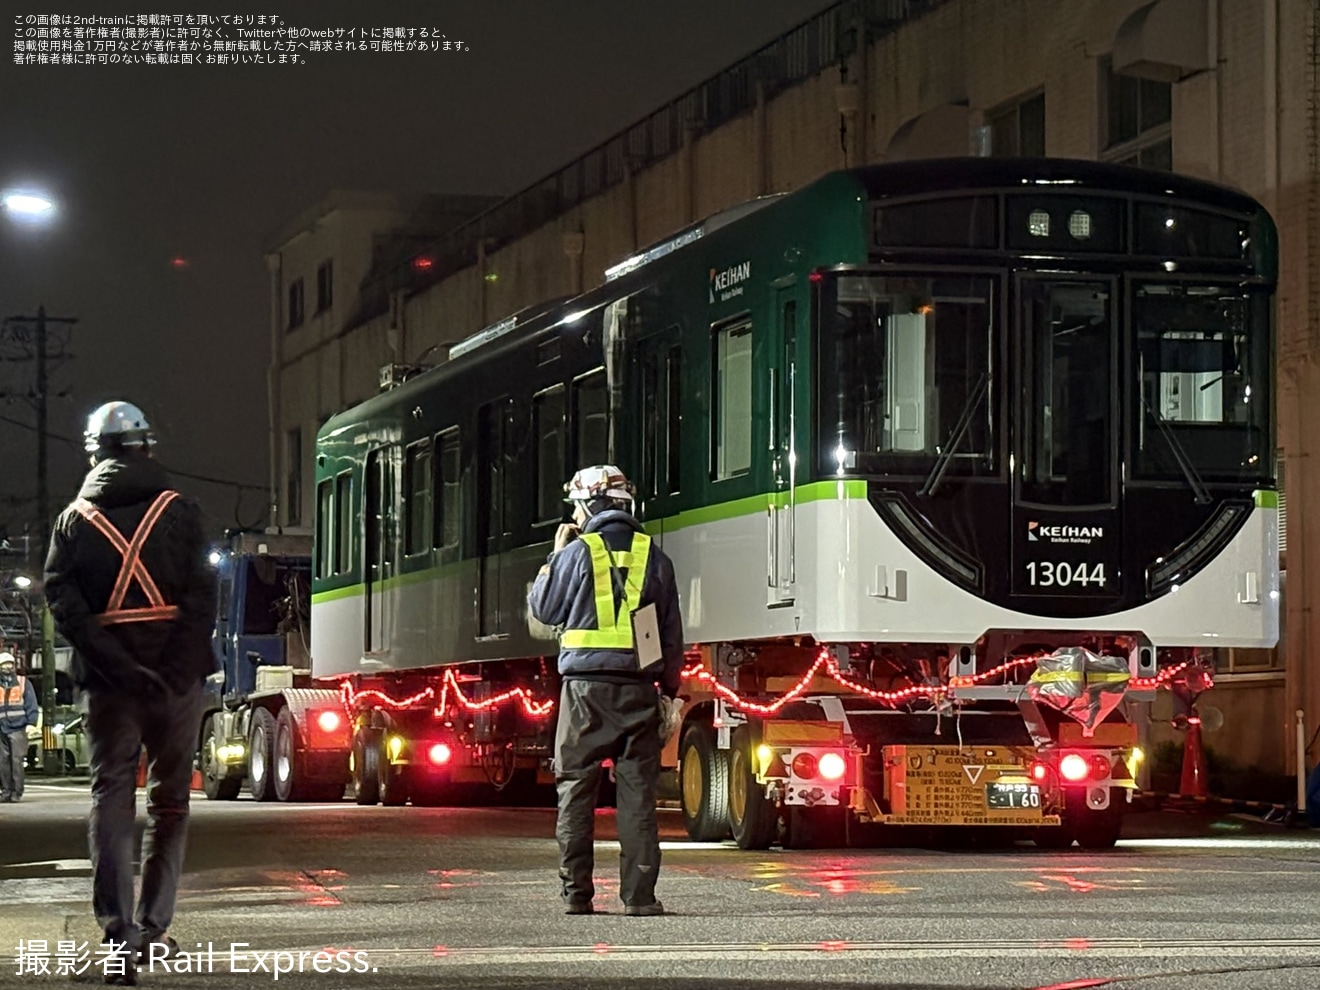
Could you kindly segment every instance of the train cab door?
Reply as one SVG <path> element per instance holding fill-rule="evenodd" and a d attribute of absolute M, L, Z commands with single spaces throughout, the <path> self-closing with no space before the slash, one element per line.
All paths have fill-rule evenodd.
<path fill-rule="evenodd" d="M 771 336 L 778 344 L 771 353 L 767 395 L 769 414 L 765 429 L 773 485 L 767 509 L 768 554 L 767 559 L 767 606 L 772 608 L 793 605 L 795 593 L 795 497 L 797 454 L 795 445 L 797 412 L 795 399 L 797 366 L 798 304 L 792 279 L 779 282 L 775 298 L 775 318 L 780 332 Z"/>
<path fill-rule="evenodd" d="M 476 588 L 476 629 L 479 642 L 508 637 L 503 608 L 514 604 L 503 602 L 501 592 L 501 557 L 509 548 L 508 534 L 512 520 L 509 516 L 509 466 L 513 443 L 512 400 L 506 397 L 482 406 L 478 412 L 477 484 L 476 512 L 478 563 L 478 578 Z"/>
<path fill-rule="evenodd" d="M 1121 593 L 1120 484 L 1119 470 L 1120 412 L 1118 393 L 1121 386 L 1115 280 L 1108 278 L 1058 276 L 1053 278 L 1021 277 L 1017 284 L 1021 332 L 1018 336 L 1016 407 L 1014 501 L 1012 515 L 1013 595 L 1056 599 L 1055 615 L 1083 608 L 1080 599 L 1110 598 Z"/>
<path fill-rule="evenodd" d="M 390 589 L 390 581 L 398 572 L 399 557 L 398 552 L 397 511 L 399 451 L 397 447 L 387 446 L 372 451 L 368 454 L 365 467 L 364 533 L 365 561 L 364 627 L 365 648 L 367 655 L 388 653 L 395 608 L 394 593 Z"/>
<path fill-rule="evenodd" d="M 632 390 L 637 402 L 636 421 L 642 425 L 640 441 L 640 471 L 636 480 L 639 517 L 655 540 L 663 546 L 665 537 L 663 520 L 677 514 L 680 489 L 682 382 L 682 357 L 678 326 L 674 326 L 637 343 L 636 366 L 639 387 Z"/>

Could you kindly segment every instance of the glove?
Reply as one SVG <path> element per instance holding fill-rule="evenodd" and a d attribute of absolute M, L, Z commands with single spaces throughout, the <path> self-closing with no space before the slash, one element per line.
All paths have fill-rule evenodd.
<path fill-rule="evenodd" d="M 659 701 L 660 725 L 660 738 L 663 746 L 676 732 L 681 724 L 684 705 L 683 699 L 677 698 L 667 698 L 662 695 Z"/>

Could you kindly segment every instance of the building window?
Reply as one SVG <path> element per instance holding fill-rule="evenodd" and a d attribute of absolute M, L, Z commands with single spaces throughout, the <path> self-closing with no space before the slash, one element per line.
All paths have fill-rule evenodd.
<path fill-rule="evenodd" d="M 537 522 L 548 522 L 561 519 L 563 514 L 565 470 L 565 438 L 566 395 L 562 384 L 533 396 L 533 427 L 536 439 Z"/>
<path fill-rule="evenodd" d="M 436 442 L 439 478 L 438 482 L 439 496 L 435 524 L 435 539 L 437 547 L 443 549 L 458 548 L 460 532 L 460 456 L 459 433 L 457 429 L 451 429 L 437 435 Z"/>
<path fill-rule="evenodd" d="M 326 259 L 317 269 L 317 313 L 330 309 L 333 301 L 333 263 L 331 259 Z"/>
<path fill-rule="evenodd" d="M 351 472 L 343 472 L 335 478 L 335 495 L 336 521 L 333 534 L 335 567 L 336 573 L 343 574 L 349 572 L 353 565 L 353 540 L 352 521 L 353 517 Z"/>
<path fill-rule="evenodd" d="M 405 451 L 405 492 L 408 500 L 405 509 L 406 544 L 405 551 L 408 555 L 418 554 L 428 550 L 432 525 L 431 504 L 432 453 L 430 440 L 426 440 L 410 445 Z"/>
<path fill-rule="evenodd" d="M 292 282 L 288 288 L 287 319 L 287 328 L 291 330 L 303 324 L 305 319 L 304 302 L 304 290 L 303 281 L 301 277 Z"/>
<path fill-rule="evenodd" d="M 748 473 L 751 463 L 752 387 L 752 325 L 750 319 L 742 318 L 734 322 L 713 328 L 712 350 L 714 379 L 711 383 L 715 409 L 712 418 L 712 476 L 716 481 Z"/>
<path fill-rule="evenodd" d="M 1103 63 L 1106 116 L 1105 150 L 1101 157 L 1105 161 L 1167 171 L 1172 169 L 1171 139 L 1172 84 L 1114 73 L 1110 59 L 1106 58 Z"/>
<path fill-rule="evenodd" d="M 295 526 L 299 525 L 301 520 L 302 439 L 302 428 L 295 428 L 286 432 L 285 459 L 285 509 L 286 525 Z"/>
<path fill-rule="evenodd" d="M 986 121 L 990 129 L 991 144 L 990 155 L 997 157 L 1045 157 L 1045 93 L 1038 93 L 997 109 L 987 114 Z"/>

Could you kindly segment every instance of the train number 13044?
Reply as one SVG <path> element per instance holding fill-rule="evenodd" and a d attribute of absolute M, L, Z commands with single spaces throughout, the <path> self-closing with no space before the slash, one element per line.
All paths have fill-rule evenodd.
<path fill-rule="evenodd" d="M 1096 564 L 1042 561 L 1027 562 L 1028 578 L 1029 584 L 1034 587 L 1049 588 L 1090 587 L 1103 588 L 1106 582 L 1104 563 Z"/>

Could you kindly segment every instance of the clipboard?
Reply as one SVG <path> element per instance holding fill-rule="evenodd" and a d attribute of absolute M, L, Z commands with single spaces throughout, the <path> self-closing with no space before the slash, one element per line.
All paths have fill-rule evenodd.
<path fill-rule="evenodd" d="M 631 614 L 634 647 L 639 669 L 644 669 L 663 660 L 663 653 L 658 625 L 658 616 L 655 604 L 651 603 L 634 610 Z"/>

